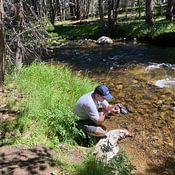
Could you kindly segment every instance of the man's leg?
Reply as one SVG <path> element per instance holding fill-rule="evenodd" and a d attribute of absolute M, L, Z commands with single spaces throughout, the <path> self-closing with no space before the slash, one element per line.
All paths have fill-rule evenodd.
<path fill-rule="evenodd" d="M 103 126 L 99 126 L 92 121 L 90 120 L 81 120 L 77 122 L 78 124 L 78 128 L 82 129 L 83 131 L 90 135 L 92 135 L 98 137 L 104 137 L 106 133 L 106 128 Z"/>

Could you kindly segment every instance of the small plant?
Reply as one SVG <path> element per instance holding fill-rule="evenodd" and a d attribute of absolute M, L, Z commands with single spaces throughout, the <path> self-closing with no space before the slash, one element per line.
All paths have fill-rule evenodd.
<path fill-rule="evenodd" d="M 129 159 L 125 154 L 124 151 L 119 151 L 118 156 L 115 157 L 108 162 L 105 162 L 104 159 L 95 159 L 97 158 L 93 155 L 89 155 L 83 164 L 79 165 L 75 167 L 76 171 L 74 174 L 75 175 L 117 175 L 131 175 L 135 169 L 135 168 L 131 163 Z"/>

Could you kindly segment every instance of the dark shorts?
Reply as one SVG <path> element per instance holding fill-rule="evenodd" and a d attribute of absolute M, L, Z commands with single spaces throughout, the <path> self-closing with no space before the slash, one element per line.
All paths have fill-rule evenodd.
<path fill-rule="evenodd" d="M 97 129 L 97 127 L 101 127 L 106 130 L 106 128 L 104 126 L 98 125 L 96 123 L 91 120 L 87 120 L 89 119 L 85 120 L 78 120 L 77 122 L 77 126 L 80 130 L 81 129 L 86 132 L 91 133 L 95 133 Z"/>

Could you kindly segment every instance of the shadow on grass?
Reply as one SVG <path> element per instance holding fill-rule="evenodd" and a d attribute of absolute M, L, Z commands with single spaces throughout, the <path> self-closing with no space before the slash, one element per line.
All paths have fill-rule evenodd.
<path fill-rule="evenodd" d="M 98 21 L 88 22 L 87 21 L 83 22 L 79 21 L 79 22 L 67 25 L 56 25 L 53 30 L 47 31 L 51 33 L 56 33 L 63 38 L 71 40 L 76 39 L 83 39 L 87 38 L 96 39 L 100 36 L 99 33 L 99 23 Z"/>

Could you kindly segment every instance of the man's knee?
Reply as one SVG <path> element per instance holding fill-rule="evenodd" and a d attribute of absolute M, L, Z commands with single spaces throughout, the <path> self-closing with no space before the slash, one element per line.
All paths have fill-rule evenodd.
<path fill-rule="evenodd" d="M 101 127 L 97 127 L 96 132 L 96 134 L 104 135 L 103 134 L 105 135 L 106 134 L 106 130 L 105 130 Z"/>

